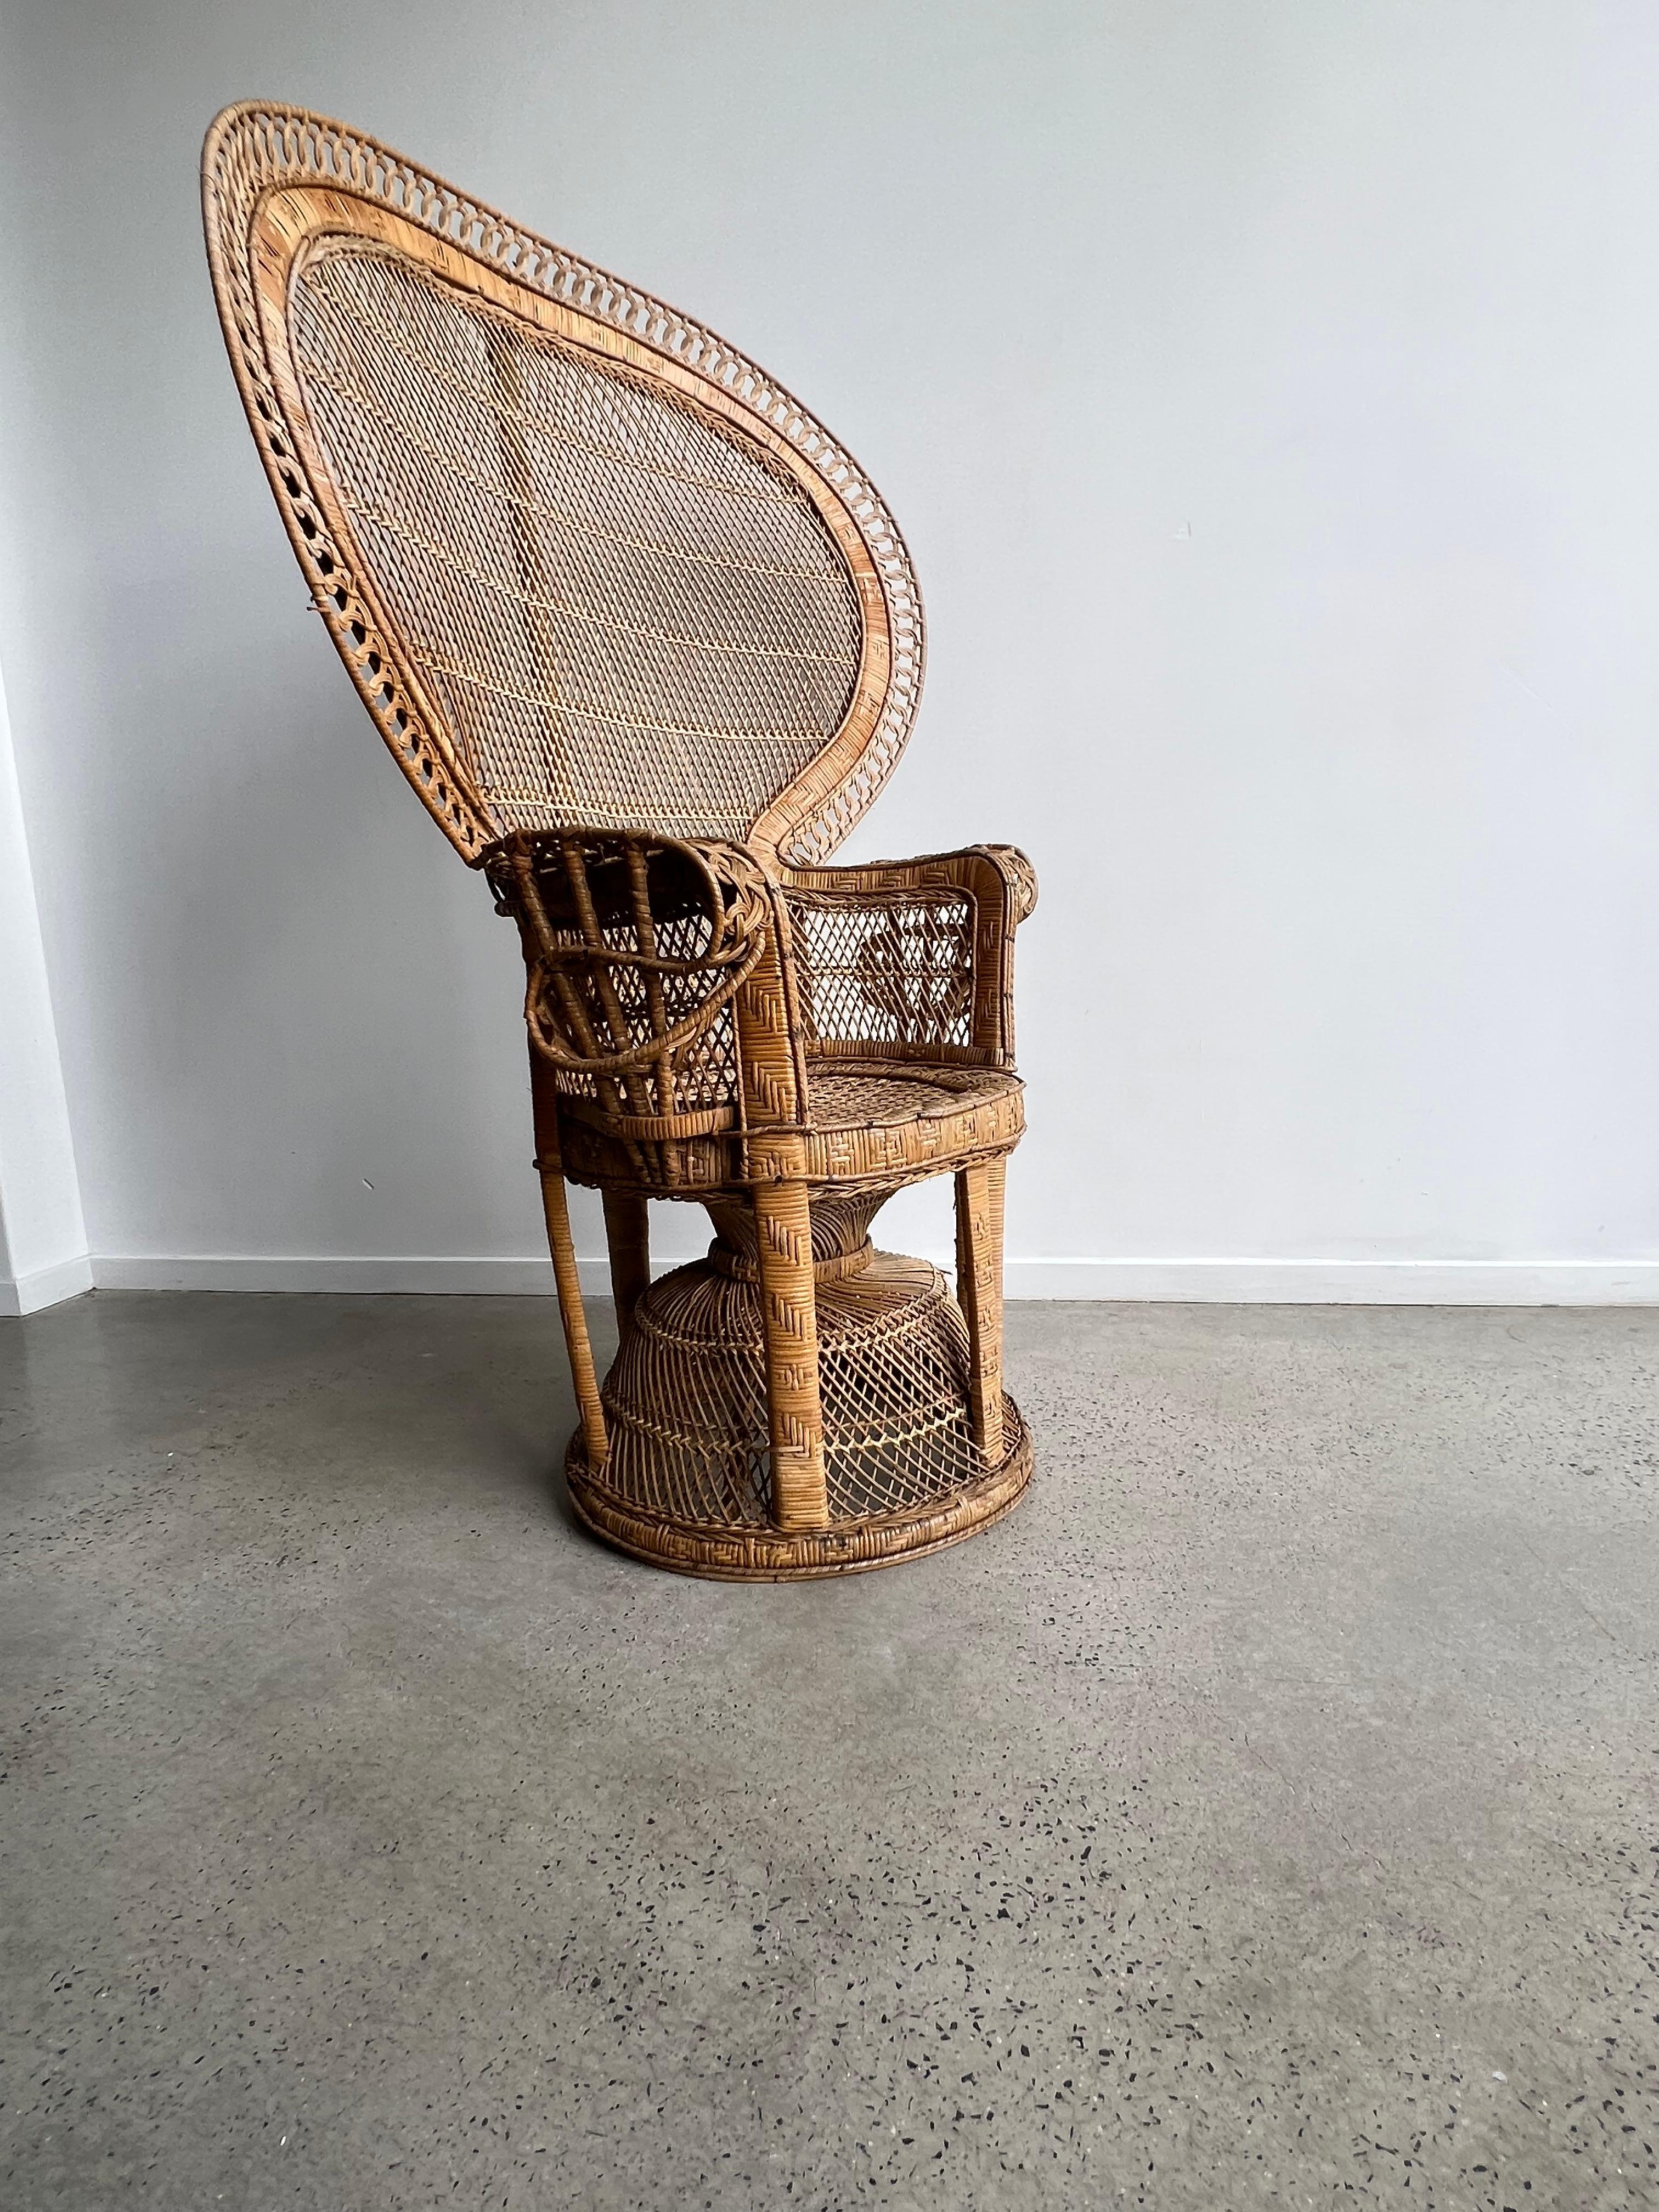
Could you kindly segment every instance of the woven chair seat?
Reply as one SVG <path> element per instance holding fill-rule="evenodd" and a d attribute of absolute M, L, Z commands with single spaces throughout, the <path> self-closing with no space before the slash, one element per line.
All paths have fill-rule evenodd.
<path fill-rule="evenodd" d="M 808 1065 L 808 1115 L 802 1162 L 805 1180 L 813 1186 L 876 1185 L 888 1190 L 1005 1152 L 1018 1141 L 1024 1129 L 1023 1084 L 1011 1070 L 861 1060 Z M 638 1178 L 635 1156 L 598 1106 L 580 1100 L 570 1103 L 563 1152 L 567 1172 L 610 1188 L 631 1187 Z M 701 1193 L 726 1188 L 739 1177 L 740 1133 L 735 1127 L 679 1141 L 675 1177 L 678 1191 Z"/>
<path fill-rule="evenodd" d="M 902 1063 L 870 1062 L 848 1066 L 821 1064 L 808 1068 L 809 1121 L 821 1133 L 872 1125 L 887 1127 L 924 1121 L 951 1121 L 998 1102 L 1019 1099 L 1024 1085 L 1011 1071 L 988 1068 L 912 1066 Z"/>
<path fill-rule="evenodd" d="M 1023 1084 L 1010 1070 L 872 1061 L 809 1065 L 807 1173 L 811 1181 L 915 1180 L 1011 1147 L 1024 1132 Z"/>

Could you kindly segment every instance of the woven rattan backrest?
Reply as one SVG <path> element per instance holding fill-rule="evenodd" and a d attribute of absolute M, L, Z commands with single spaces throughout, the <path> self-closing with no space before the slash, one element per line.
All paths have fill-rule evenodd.
<path fill-rule="evenodd" d="M 216 298 L 239 386 L 291 538 L 331 633 L 387 743 L 448 836 L 469 859 L 515 829 L 631 828 L 677 837 L 744 839 L 793 861 L 827 855 L 872 802 L 902 749 L 919 701 L 923 646 L 920 603 L 903 544 L 878 496 L 846 453 L 769 378 L 699 325 L 533 236 L 346 128 L 296 110 L 248 105 L 219 117 L 204 150 L 204 215 Z"/>

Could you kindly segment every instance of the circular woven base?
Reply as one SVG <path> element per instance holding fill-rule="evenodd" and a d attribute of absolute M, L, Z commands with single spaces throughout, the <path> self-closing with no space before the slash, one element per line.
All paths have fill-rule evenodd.
<path fill-rule="evenodd" d="M 744 1581 L 784 1581 L 866 1571 L 929 1553 L 963 1540 L 1007 1515 L 1024 1493 L 1033 1471 L 1032 1440 L 1012 1399 L 1004 1396 L 1005 1439 L 1012 1441 L 1001 1466 L 947 1498 L 899 1514 L 834 1524 L 822 1531 L 790 1534 L 775 1528 L 728 1528 L 678 1519 L 628 1505 L 588 1472 L 582 1433 L 578 1428 L 566 1453 L 565 1471 L 571 1502 L 580 1521 L 604 1541 L 650 1564 L 704 1578 Z"/>
<path fill-rule="evenodd" d="M 611 1451 L 600 1474 L 589 1468 L 581 1431 L 573 1437 L 565 1466 L 572 1501 L 581 1521 L 610 1543 L 660 1565 L 717 1578 L 779 1580 L 861 1571 L 939 1548 L 988 1525 L 1012 1507 L 1030 1479 L 1032 1447 L 1018 1409 L 1005 1397 L 1001 1456 L 988 1467 L 970 1431 L 967 1328 L 943 1275 L 928 1263 L 862 1248 L 863 1264 L 849 1273 L 823 1267 L 815 1292 L 830 1525 L 817 1530 L 783 1531 L 771 1520 L 765 1346 L 758 1283 L 734 1272 L 719 1243 L 714 1256 L 661 1278 L 643 1297 L 603 1393 Z"/>

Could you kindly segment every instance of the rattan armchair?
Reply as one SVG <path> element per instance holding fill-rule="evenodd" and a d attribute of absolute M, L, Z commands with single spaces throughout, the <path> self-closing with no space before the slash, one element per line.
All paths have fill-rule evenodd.
<path fill-rule="evenodd" d="M 537 1164 L 580 1423 L 565 1460 L 574 1510 L 602 1537 L 653 1562 L 708 1576 L 776 1579 L 870 1567 L 958 1540 L 1006 1512 L 1030 1480 L 1031 1444 L 1000 1376 L 1004 1163 L 1024 1128 L 1011 1006 L 1013 933 L 1036 902 L 1030 864 L 1004 846 L 850 868 L 828 858 L 878 794 L 907 741 L 921 695 L 923 616 L 905 547 L 879 495 L 847 453 L 775 382 L 706 329 L 516 225 L 355 131 L 301 110 L 249 103 L 215 121 L 203 155 L 207 251 L 231 363 L 273 493 L 319 611 L 382 736 L 422 801 L 519 929 L 526 963 Z M 959 1305 L 939 1269 L 872 1249 L 869 1224 L 896 1188 L 943 1172 L 956 1176 Z M 567 1212 L 566 1179 L 602 1190 L 621 1343 L 608 1376 L 597 1376 Z M 716 1229 L 708 1259 L 651 1280 L 646 1216 L 649 1199 L 701 1201 Z"/>

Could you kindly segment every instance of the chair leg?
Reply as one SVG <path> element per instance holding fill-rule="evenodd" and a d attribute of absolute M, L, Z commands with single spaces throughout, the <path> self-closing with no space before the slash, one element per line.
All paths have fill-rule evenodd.
<path fill-rule="evenodd" d="M 968 1326 L 969 1339 L 971 1419 L 974 1435 L 989 1466 L 1000 1465 L 1003 1452 L 1002 1380 L 1003 1301 L 1002 1270 L 1006 1159 L 1000 1158 L 959 1170 L 956 1177 L 957 1238 L 958 1296 Z"/>
<path fill-rule="evenodd" d="M 782 1529 L 823 1528 L 829 1522 L 819 1379 L 809 1199 L 805 1182 L 793 1180 L 757 1185 L 754 1198 L 767 1354 L 774 1521 Z"/>
<path fill-rule="evenodd" d="M 603 1200 L 611 1272 L 619 1338 L 625 1342 L 632 1325 L 635 1309 L 650 1280 L 647 1201 L 635 1192 L 605 1188 Z"/>
<path fill-rule="evenodd" d="M 590 1469 L 596 1473 L 604 1466 L 608 1452 L 608 1440 L 569 1223 L 566 1188 L 556 1136 L 550 1141 L 544 1130 L 538 1161 L 547 1231 L 556 1282 L 561 1316 Z"/>

